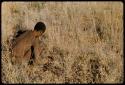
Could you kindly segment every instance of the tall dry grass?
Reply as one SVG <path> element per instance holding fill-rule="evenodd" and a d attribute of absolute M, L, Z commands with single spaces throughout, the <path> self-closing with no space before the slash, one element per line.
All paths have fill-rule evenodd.
<path fill-rule="evenodd" d="M 3 2 L 2 5 L 2 82 L 5 83 L 67 83 L 122 83 L 123 81 L 123 2 Z M 31 67 L 27 66 L 13 66 L 10 62 L 8 46 L 6 41 L 11 39 L 15 32 L 20 29 L 24 29 L 33 30 L 34 26 L 38 21 L 43 21 L 46 25 L 47 29 L 44 35 L 40 37 L 41 47 L 44 48 L 43 52 L 41 53 L 41 57 L 39 60 L 40 64 L 35 66 L 35 65 Z M 44 62 L 47 60 L 49 55 L 53 59 L 52 63 L 45 66 Z"/>

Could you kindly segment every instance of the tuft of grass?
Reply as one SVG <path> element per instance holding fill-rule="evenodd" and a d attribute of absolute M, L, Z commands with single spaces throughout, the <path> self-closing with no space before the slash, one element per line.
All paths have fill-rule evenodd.
<path fill-rule="evenodd" d="M 34 10 L 38 10 L 39 11 L 45 7 L 45 3 L 43 2 L 33 2 L 29 3 L 29 4 L 28 8 Z"/>

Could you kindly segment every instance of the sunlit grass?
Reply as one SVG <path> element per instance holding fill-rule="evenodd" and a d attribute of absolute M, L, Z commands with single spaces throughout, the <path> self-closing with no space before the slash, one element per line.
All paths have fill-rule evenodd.
<path fill-rule="evenodd" d="M 72 83 L 119 83 L 123 82 L 123 3 L 119 2 L 16 2 L 10 3 L 12 2 L 3 2 L 2 5 L 2 20 L 2 44 L 4 47 L 6 49 L 8 48 L 6 41 L 11 39 L 11 38 L 17 30 L 21 29 L 26 30 L 24 29 L 32 30 L 37 22 L 41 21 L 45 23 L 47 28 L 45 34 L 42 36 L 40 38 L 41 45 L 44 49 L 39 60 L 39 65 L 31 67 L 25 66 L 19 66 L 21 67 L 11 65 L 9 55 L 9 51 L 7 50 L 3 50 L 2 59 L 2 81 L 5 83 L 17 83 L 21 82 L 28 83 L 63 83 L 67 82 Z M 45 66 L 44 63 L 48 60 L 49 56 L 53 58 L 52 64 L 48 65 L 47 71 L 44 72 L 43 70 Z"/>

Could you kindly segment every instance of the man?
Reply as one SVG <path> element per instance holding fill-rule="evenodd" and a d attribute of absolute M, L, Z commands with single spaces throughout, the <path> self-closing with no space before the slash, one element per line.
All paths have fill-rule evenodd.
<path fill-rule="evenodd" d="M 38 56 L 35 56 L 39 53 L 40 55 L 41 49 L 42 48 L 38 48 L 41 46 L 37 45 L 40 43 L 38 43 L 39 39 L 38 41 L 39 36 L 40 36 L 45 32 L 46 28 L 45 24 L 41 22 L 38 22 L 35 26 L 33 31 L 26 31 L 16 37 L 11 43 L 11 51 L 12 55 L 11 56 L 11 60 L 12 64 L 20 64 L 24 63 L 33 64 L 33 62 L 36 58 Z"/>

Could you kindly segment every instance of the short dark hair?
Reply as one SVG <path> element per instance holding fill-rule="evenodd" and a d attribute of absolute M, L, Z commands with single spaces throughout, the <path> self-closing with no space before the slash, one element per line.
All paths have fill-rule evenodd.
<path fill-rule="evenodd" d="M 45 24 L 43 22 L 39 22 L 35 25 L 34 30 L 38 31 L 42 31 L 45 32 L 46 28 Z"/>

